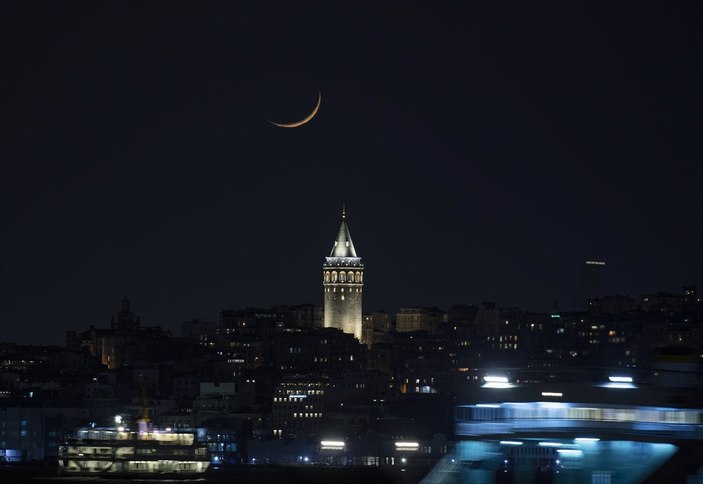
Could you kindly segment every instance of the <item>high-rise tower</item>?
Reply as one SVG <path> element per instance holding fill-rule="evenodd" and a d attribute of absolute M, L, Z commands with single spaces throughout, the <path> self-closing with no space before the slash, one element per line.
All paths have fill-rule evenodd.
<path fill-rule="evenodd" d="M 601 283 L 606 263 L 601 260 L 595 260 L 586 260 L 583 266 L 583 290 L 584 292 L 582 304 L 584 304 L 586 309 L 591 309 L 591 305 L 592 301 L 601 297 Z"/>
<path fill-rule="evenodd" d="M 330 255 L 323 265 L 324 309 L 324 326 L 337 328 L 346 333 L 352 334 L 361 341 L 362 336 L 362 311 L 363 265 L 355 250 L 346 221 L 346 214 L 343 208 L 341 226 Z"/>

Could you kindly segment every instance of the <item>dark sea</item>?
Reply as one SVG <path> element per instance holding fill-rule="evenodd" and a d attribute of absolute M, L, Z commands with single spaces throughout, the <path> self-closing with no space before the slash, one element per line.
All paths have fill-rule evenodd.
<path fill-rule="evenodd" d="M 25 483 L 40 484 L 128 484 L 192 483 L 273 484 L 320 484 L 324 483 L 343 484 L 413 484 L 419 482 L 429 472 L 430 468 L 408 468 L 404 470 L 397 468 L 334 466 L 310 466 L 250 466 L 210 469 L 201 477 L 190 479 L 156 478 L 139 478 L 131 479 L 106 477 L 67 477 L 58 475 L 56 468 L 43 466 L 0 466 L 0 483 L 5 484 Z"/>

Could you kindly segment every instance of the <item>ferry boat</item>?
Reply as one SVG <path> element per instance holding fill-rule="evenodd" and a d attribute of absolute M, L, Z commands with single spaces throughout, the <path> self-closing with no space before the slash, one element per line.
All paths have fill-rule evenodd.
<path fill-rule="evenodd" d="M 206 444 L 198 441 L 198 430 L 165 429 L 159 430 L 141 423 L 138 430 L 130 430 L 121 426 L 113 428 L 88 427 L 76 429 L 59 449 L 59 473 L 63 475 L 117 477 L 177 477 L 188 478 L 202 475 L 209 467 L 210 459 Z"/>

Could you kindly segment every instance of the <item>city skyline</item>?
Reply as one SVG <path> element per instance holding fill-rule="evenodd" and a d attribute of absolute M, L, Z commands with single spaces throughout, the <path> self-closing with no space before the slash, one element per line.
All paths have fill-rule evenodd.
<path fill-rule="evenodd" d="M 66 329 L 107 325 L 125 288 L 144 324 L 174 329 L 191 317 L 214 321 L 221 309 L 299 303 L 322 305 L 319 273 L 344 202 L 366 268 L 363 311 L 490 301 L 527 310 L 549 310 L 557 299 L 561 308 L 578 308 L 584 260 L 606 260 L 599 291 L 637 296 L 703 281 L 700 127 L 701 4 L 580 4 L 543 6 L 515 2 L 508 8 L 482 3 L 428 10 L 421 4 L 356 5 L 218 4 L 70 4 L 7 2 L 0 6 L 1 52 L 6 62 L 2 79 L 0 208 L 4 236 L 0 243 L 1 341 L 61 343 Z M 316 116 L 298 129 L 280 129 L 266 121 L 303 119 L 320 94 Z"/>

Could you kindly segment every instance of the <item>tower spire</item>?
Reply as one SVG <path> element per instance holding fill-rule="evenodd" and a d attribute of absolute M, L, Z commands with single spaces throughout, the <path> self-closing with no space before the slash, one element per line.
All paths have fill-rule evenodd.
<path fill-rule="evenodd" d="M 339 231 L 331 252 L 330 257 L 357 257 L 357 256 L 349 231 L 346 221 L 346 209 L 343 203 L 342 220 Z"/>

